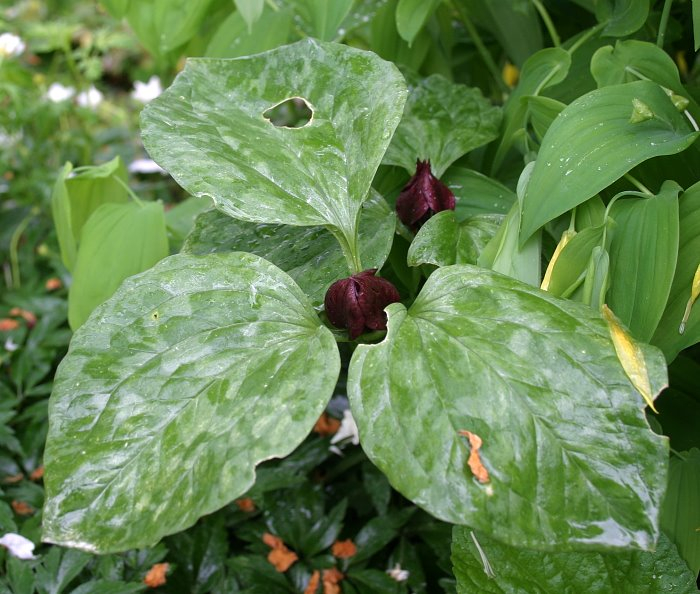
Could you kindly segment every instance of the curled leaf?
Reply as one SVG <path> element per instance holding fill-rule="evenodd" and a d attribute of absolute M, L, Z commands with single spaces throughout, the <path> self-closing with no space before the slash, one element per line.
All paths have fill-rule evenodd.
<path fill-rule="evenodd" d="M 651 409 L 658 414 L 653 402 L 653 393 L 651 387 L 645 358 L 641 349 L 622 326 L 610 308 L 604 304 L 601 311 L 607 323 L 612 341 L 618 358 L 628 378 L 635 388 L 642 396 Z"/>
<path fill-rule="evenodd" d="M 693 280 L 691 288 L 691 295 L 686 305 L 685 311 L 679 328 L 679 334 L 683 334 L 685 332 L 686 324 L 691 312 L 692 307 L 694 303 L 700 295 L 700 265 L 698 265 Z"/>
<path fill-rule="evenodd" d="M 563 232 L 560 240 L 556 248 L 548 265 L 540 288 L 546 291 L 548 290 L 553 270 L 556 263 L 561 252 L 576 234 L 576 230 L 568 229 Z"/>
<path fill-rule="evenodd" d="M 651 108 L 644 102 L 637 98 L 633 98 L 632 103 L 633 108 L 632 113 L 630 119 L 630 123 L 640 123 L 654 118 L 654 114 Z"/>
<path fill-rule="evenodd" d="M 459 434 L 467 438 L 470 445 L 470 454 L 467 463 L 473 475 L 480 483 L 484 484 L 490 482 L 489 473 L 481 461 L 479 451 L 483 443 L 482 439 L 477 435 L 471 432 L 462 429 Z"/>
<path fill-rule="evenodd" d="M 169 563 L 158 563 L 153 565 L 144 578 L 143 583 L 150 588 L 157 588 L 166 583 L 166 575 L 169 568 Z"/>

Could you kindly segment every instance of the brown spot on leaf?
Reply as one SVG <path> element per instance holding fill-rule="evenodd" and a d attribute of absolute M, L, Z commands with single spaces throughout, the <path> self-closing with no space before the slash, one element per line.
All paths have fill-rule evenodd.
<path fill-rule="evenodd" d="M 313 429 L 314 432 L 324 437 L 334 435 L 340 427 L 341 423 L 338 419 L 333 418 L 324 412 L 316 423 Z"/>
<path fill-rule="evenodd" d="M 479 451 L 483 443 L 482 439 L 477 435 L 471 432 L 464 430 L 460 430 L 459 434 L 467 438 L 470 445 L 470 454 L 467 463 L 474 477 L 482 484 L 490 482 L 489 473 L 481 461 Z"/>
<path fill-rule="evenodd" d="M 14 500 L 10 503 L 13 509 L 16 514 L 22 516 L 27 516 L 33 514 L 35 510 L 32 506 L 25 502 L 17 500 Z"/>
<path fill-rule="evenodd" d="M 320 574 L 319 570 L 314 570 L 314 571 L 304 591 L 304 594 L 316 594 L 320 581 Z"/>
<path fill-rule="evenodd" d="M 243 498 L 235 500 L 236 506 L 242 511 L 248 513 L 254 512 L 256 508 L 254 503 L 251 498 Z"/>
<path fill-rule="evenodd" d="M 277 571 L 282 573 L 287 571 L 292 564 L 298 560 L 298 556 L 292 551 L 288 549 L 281 538 L 266 532 L 262 537 L 263 542 L 272 548 L 267 557 L 268 561 L 274 566 Z"/>
<path fill-rule="evenodd" d="M 349 539 L 342 541 L 336 541 L 332 546 L 331 553 L 336 557 L 342 559 L 346 559 L 354 556 L 357 552 L 357 548 L 355 544 Z"/>
<path fill-rule="evenodd" d="M 150 588 L 156 588 L 166 583 L 166 575 L 169 568 L 169 563 L 158 563 L 153 565 L 144 578 L 143 583 Z"/>

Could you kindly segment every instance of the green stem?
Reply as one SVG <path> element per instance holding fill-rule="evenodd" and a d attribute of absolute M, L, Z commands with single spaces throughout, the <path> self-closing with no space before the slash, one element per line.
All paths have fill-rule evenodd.
<path fill-rule="evenodd" d="M 118 184 L 122 186 L 131 198 L 141 207 L 143 207 L 143 201 L 139 199 L 136 195 L 131 189 L 121 178 L 114 174 L 112 174 L 111 177 L 113 180 L 117 181 Z"/>
<path fill-rule="evenodd" d="M 659 48 L 663 48 L 664 43 L 665 39 L 665 35 L 667 27 L 670 14 L 671 7 L 673 3 L 673 0 L 665 0 L 660 21 L 658 34 L 656 44 Z"/>
<path fill-rule="evenodd" d="M 561 44 L 560 38 L 553 23 L 549 14 L 544 6 L 540 0 L 531 0 L 543 21 L 545 25 L 555 47 L 559 47 Z"/>
<path fill-rule="evenodd" d="M 627 172 L 624 176 L 627 180 L 640 190 L 640 191 L 648 196 L 653 196 L 653 193 L 645 186 L 638 180 L 628 173 Z"/>
<path fill-rule="evenodd" d="M 576 42 L 567 50 L 570 55 L 579 49 L 583 44 L 600 31 L 608 24 L 606 23 L 600 23 L 593 27 L 576 40 Z"/>
<path fill-rule="evenodd" d="M 10 240 L 9 251 L 11 266 L 12 288 L 17 289 L 21 288 L 21 282 L 18 250 L 21 237 L 31 220 L 38 214 L 37 209 L 32 209 L 29 215 L 22 220 L 16 228 L 12 235 Z"/>
<path fill-rule="evenodd" d="M 481 57 L 491 74 L 500 90 L 504 93 L 509 94 L 510 90 L 502 78 L 501 72 L 490 53 L 484 44 L 477 30 L 469 18 L 466 12 L 458 1 L 452 3 L 453 9 L 458 15 L 475 45 Z"/>
<path fill-rule="evenodd" d="M 687 460 L 687 456 L 679 452 L 673 448 L 670 448 L 670 452 L 682 460 L 685 461 Z"/>
<path fill-rule="evenodd" d="M 608 225 L 607 226 L 607 221 L 611 209 L 614 203 L 620 198 L 627 196 L 635 196 L 641 198 L 647 198 L 652 194 L 647 190 L 648 193 L 639 192 L 627 190 L 617 193 L 610 201 L 606 207 L 604 218 L 604 224 L 602 240 L 600 244 L 602 248 L 606 245 Z M 633 180 L 632 176 L 628 176 Z"/>
<path fill-rule="evenodd" d="M 362 271 L 362 267 L 358 248 L 357 233 L 351 238 L 337 228 L 329 227 L 329 228 L 339 244 L 347 262 L 351 275 Z"/>

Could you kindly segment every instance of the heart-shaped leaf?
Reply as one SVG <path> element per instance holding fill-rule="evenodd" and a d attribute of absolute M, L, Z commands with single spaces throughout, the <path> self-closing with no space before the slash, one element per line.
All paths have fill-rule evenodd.
<path fill-rule="evenodd" d="M 261 54 L 232 60 L 191 59 L 170 88 L 146 107 L 142 114 L 143 142 L 149 152 L 191 195 L 210 196 L 219 209 L 234 217 L 254 222 L 279 223 L 304 226 L 330 225 L 354 248 L 360 208 L 367 196 L 371 182 L 401 116 L 407 91 L 402 77 L 395 66 L 378 58 L 375 54 L 332 43 L 321 43 L 309 39 Z M 265 115 L 270 109 L 294 97 L 302 99 L 314 113 L 307 124 L 298 128 L 276 127 Z"/>
<path fill-rule="evenodd" d="M 50 403 L 50 426 L 45 454 L 47 499 L 43 518 L 44 540 L 101 553 L 151 545 L 163 536 L 191 526 L 200 516 L 213 512 L 244 493 L 254 482 L 256 465 L 264 460 L 287 455 L 306 437 L 331 396 L 341 366 L 332 333 L 322 325 L 306 297 L 287 275 L 265 260 L 251 254 L 233 253 L 202 256 L 177 255 L 166 259 L 147 272 L 126 280 L 109 301 L 102 305 L 74 335 L 69 352 L 59 366 Z"/>
<path fill-rule="evenodd" d="M 398 491 L 442 520 L 468 525 L 510 545 L 560 550 L 601 546 L 653 548 L 658 536 L 659 507 L 665 489 L 668 440 L 651 432 L 643 413 L 644 401 L 633 388 L 617 358 L 606 323 L 594 310 L 582 304 L 561 300 L 508 277 L 466 265 L 439 268 L 430 277 L 408 312 L 401 303 L 388 306 L 388 335 L 380 345 L 359 345 L 352 358 L 347 388 L 363 449 Z M 655 395 L 666 385 L 666 365 L 659 350 L 641 344 Z"/>

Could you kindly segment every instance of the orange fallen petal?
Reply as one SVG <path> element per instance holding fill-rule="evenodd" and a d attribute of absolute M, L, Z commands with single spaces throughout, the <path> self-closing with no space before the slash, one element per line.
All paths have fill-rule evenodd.
<path fill-rule="evenodd" d="M 325 570 L 323 570 L 322 580 L 323 582 L 323 594 L 340 594 L 341 590 L 339 583 L 343 578 L 345 576 L 336 568 Z"/>
<path fill-rule="evenodd" d="M 21 516 L 25 516 L 30 515 L 35 512 L 34 508 L 27 503 L 22 501 L 16 500 L 11 501 L 11 505 L 15 513 Z"/>
<path fill-rule="evenodd" d="M 357 548 L 355 544 L 349 539 L 342 541 L 337 541 L 333 544 L 331 549 L 332 555 L 336 557 L 336 558 L 345 559 L 352 557 L 356 554 Z"/>
<path fill-rule="evenodd" d="M 0 319 L 0 331 L 9 331 L 17 329 L 19 326 L 19 322 L 16 320 L 8 318 Z"/>
<path fill-rule="evenodd" d="M 62 288 L 62 283 L 60 279 L 56 277 L 53 277 L 48 279 L 45 284 L 45 289 L 48 291 L 53 291 Z"/>
<path fill-rule="evenodd" d="M 142 582 L 150 588 L 156 588 L 166 583 L 166 574 L 169 568 L 169 563 L 158 563 L 153 565 L 144 578 Z"/>
<path fill-rule="evenodd" d="M 283 540 L 279 537 L 271 534 L 272 533 L 265 532 L 262 537 L 263 542 L 267 545 L 274 549 L 277 548 L 285 547 Z"/>
<path fill-rule="evenodd" d="M 7 477 L 3 477 L 2 482 L 5 484 L 14 484 L 20 482 L 24 477 L 23 473 L 18 473 L 18 474 L 6 476 Z"/>
<path fill-rule="evenodd" d="M 320 580 L 320 572 L 315 569 L 304 591 L 304 594 L 316 594 Z"/>
<path fill-rule="evenodd" d="M 317 421 L 313 429 L 314 432 L 322 436 L 330 436 L 335 434 L 340 427 L 341 423 L 338 419 L 333 418 L 324 412 Z"/>
<path fill-rule="evenodd" d="M 30 480 L 35 481 L 42 479 L 45 471 L 43 464 L 30 473 Z"/>
<path fill-rule="evenodd" d="M 490 481 L 488 472 L 487 470 L 481 461 L 479 451 L 483 443 L 481 438 L 475 434 L 465 430 L 460 430 L 459 434 L 466 437 L 469 441 L 470 447 L 470 454 L 467 463 L 472 473 L 480 483 L 487 483 Z"/>
<path fill-rule="evenodd" d="M 243 498 L 235 500 L 235 503 L 240 510 L 244 512 L 249 513 L 255 511 L 255 504 L 251 498 Z"/>
<path fill-rule="evenodd" d="M 298 556 L 294 552 L 289 550 L 284 544 L 282 547 L 274 548 L 271 550 L 267 557 L 268 561 L 274 566 L 277 571 L 282 573 L 287 571 L 292 564 L 298 560 Z"/>
<path fill-rule="evenodd" d="M 15 307 L 10 310 L 9 315 L 16 317 L 22 317 L 26 321 L 27 325 L 31 328 L 36 324 L 37 319 L 35 314 L 27 310 L 17 307 Z"/>

